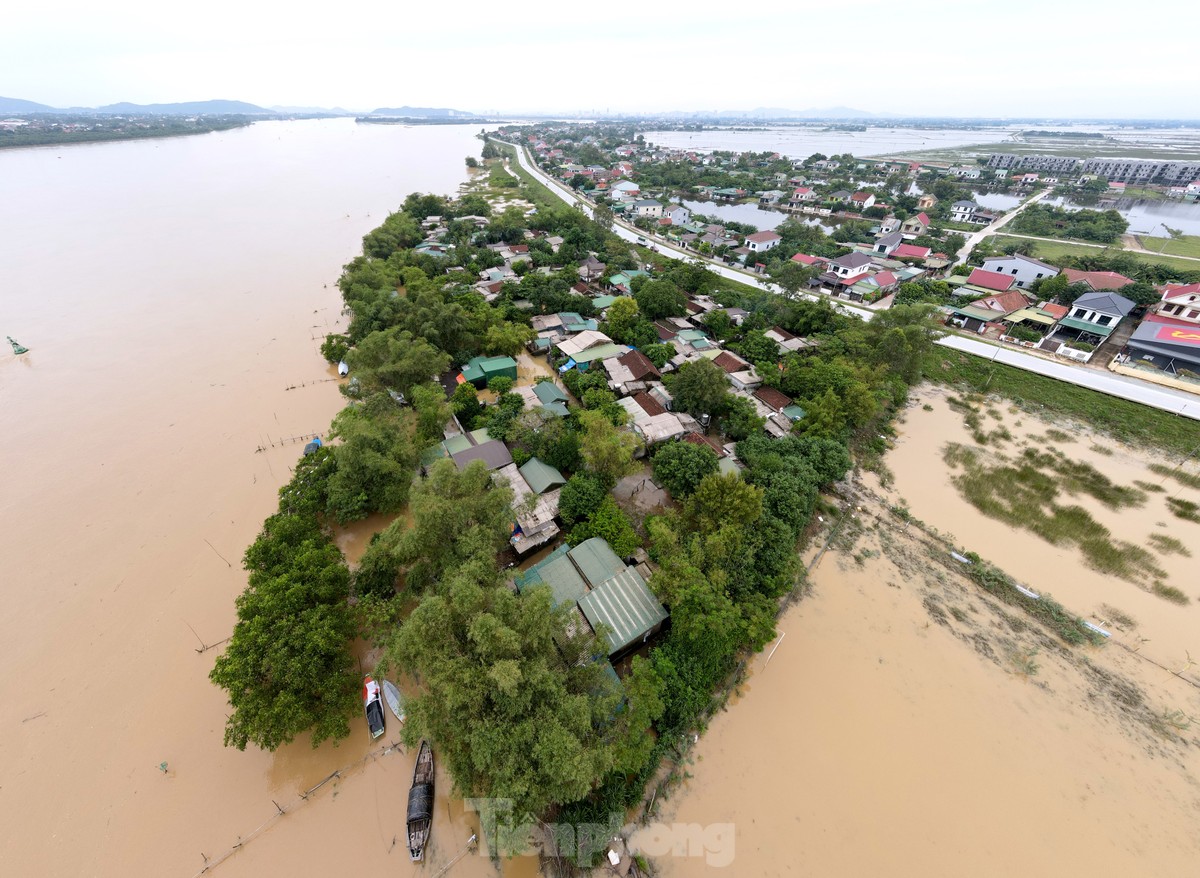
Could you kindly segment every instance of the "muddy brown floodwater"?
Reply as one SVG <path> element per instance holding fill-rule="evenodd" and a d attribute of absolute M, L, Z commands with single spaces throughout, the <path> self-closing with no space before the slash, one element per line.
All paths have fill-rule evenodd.
<path fill-rule="evenodd" d="M 0 248 L 0 335 L 11 334 L 31 349 L 21 358 L 0 352 L 0 578 L 5 610 L 0 616 L 0 814 L 3 872 L 9 875 L 194 876 L 285 806 L 288 813 L 209 874 L 417 874 L 404 849 L 403 822 L 412 756 L 398 752 L 373 757 L 361 716 L 347 741 L 313 750 L 304 739 L 273 754 L 222 746 L 227 700 L 207 679 L 215 657 L 234 620 L 234 600 L 246 584 L 240 560 L 302 451 L 298 438 L 324 432 L 341 403 L 333 373 L 317 353 L 321 337 L 341 325 L 337 276 L 367 233 L 411 191 L 453 192 L 463 175 L 462 157 L 479 151 L 476 126 L 359 126 L 351 120 L 258 123 L 247 129 L 188 138 L 12 151 L 0 153 Z M 448 865 L 474 829 L 442 778 L 429 868 Z M 491 875 L 486 859 L 471 855 L 453 868 L 452 875 Z M 353 767 L 293 810 L 302 792 L 346 765 Z M 346 550 L 358 551 L 369 533 L 347 534 Z"/>
<path fill-rule="evenodd" d="M 774 876 L 1028 876 L 1193 874 L 1200 859 L 1200 738 L 1185 718 L 1200 718 L 1195 669 L 1183 680 L 1115 644 L 1068 649 L 1022 613 L 994 601 L 961 574 L 943 549 L 886 512 L 903 495 L 915 515 L 1084 614 L 1102 602 L 1124 608 L 1173 655 L 1195 635 L 1194 604 L 1182 608 L 1128 585 L 1084 577 L 1068 586 L 1079 558 L 1059 557 L 1002 524 L 975 517 L 949 484 L 939 453 L 944 442 L 971 440 L 937 392 L 926 392 L 908 412 L 887 463 L 896 475 L 896 492 L 877 496 L 867 479 L 857 515 L 811 575 L 813 593 L 783 615 L 779 640 L 755 658 L 737 703 L 716 717 L 693 753 L 689 776 L 657 813 L 658 825 L 635 838 L 647 853 L 676 852 L 657 857 L 666 876 L 699 876 L 728 861 L 728 874 Z M 1116 479 L 1141 478 L 1145 466 L 1129 448 L 1088 458 Z M 1152 528 L 1163 512 L 1155 507 L 1128 512 L 1133 533 Z M 1047 426 L 1022 415 L 1027 428 L 1044 433 Z M 1196 592 L 1194 577 L 1176 583 Z"/>

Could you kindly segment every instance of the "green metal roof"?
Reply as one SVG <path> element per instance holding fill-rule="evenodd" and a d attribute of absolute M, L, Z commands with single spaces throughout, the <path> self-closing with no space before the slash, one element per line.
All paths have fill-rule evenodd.
<path fill-rule="evenodd" d="M 452 455 L 463 451 L 471 447 L 473 444 L 467 436 L 459 434 L 446 439 L 442 444 L 445 450 L 446 454 Z"/>
<path fill-rule="evenodd" d="M 556 403 L 563 403 L 569 399 L 564 392 L 551 382 L 547 381 L 539 381 L 533 385 L 533 391 L 536 397 L 544 404 L 558 402 Z"/>
<path fill-rule="evenodd" d="M 780 412 L 795 422 L 801 420 L 807 415 L 805 410 L 799 405 L 792 404 L 783 408 Z"/>
<path fill-rule="evenodd" d="M 606 540 L 600 537 L 593 537 L 581 543 L 569 551 L 570 557 L 590 584 L 594 588 L 626 568 L 624 563 L 616 554 Z"/>
<path fill-rule="evenodd" d="M 565 477 L 555 468 L 541 461 L 536 457 L 531 459 L 519 468 L 521 474 L 534 492 L 540 494 L 566 483 Z"/>
<path fill-rule="evenodd" d="M 667 617 L 666 611 L 634 568 L 626 569 L 578 599 L 579 607 L 594 629 L 602 625 L 607 629 L 610 656 L 639 641 L 661 624 Z"/>
<path fill-rule="evenodd" d="M 549 587 L 555 605 L 576 603 L 587 591 L 587 585 L 569 558 L 570 547 L 564 543 L 540 562 L 515 577 L 515 584 L 522 594 L 534 587 L 544 585 Z"/>
<path fill-rule="evenodd" d="M 592 298 L 592 304 L 596 309 L 601 310 L 609 308 L 618 297 L 610 295 L 600 295 Z"/>
<path fill-rule="evenodd" d="M 1087 321 L 1071 317 L 1064 317 L 1059 320 L 1059 325 L 1085 332 L 1088 332 L 1101 337 L 1106 337 L 1112 333 L 1116 327 L 1116 323 L 1108 326 L 1103 326 Z"/>

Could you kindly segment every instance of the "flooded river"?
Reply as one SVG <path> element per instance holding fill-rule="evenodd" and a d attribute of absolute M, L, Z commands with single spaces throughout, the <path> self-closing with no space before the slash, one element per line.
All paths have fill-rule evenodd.
<path fill-rule="evenodd" d="M 20 359 L 0 353 L 0 401 L 4 430 L 0 454 L 0 555 L 5 611 L 0 617 L 0 764 L 0 819 L 6 875 L 194 875 L 277 813 L 275 801 L 290 812 L 210 874 L 334 874 L 369 871 L 410 874 L 401 832 L 412 756 L 372 754 L 361 717 L 344 743 L 313 750 L 305 739 L 274 754 L 223 747 L 226 699 L 207 679 L 214 660 L 234 621 L 234 599 L 246 583 L 239 561 L 302 450 L 296 438 L 324 431 L 342 401 L 317 350 L 322 335 L 339 325 L 340 298 L 334 284 L 342 265 L 359 252 L 361 237 L 414 190 L 451 193 L 465 176 L 463 158 L 480 150 L 473 126 L 358 126 L 352 120 L 259 123 L 247 129 L 186 138 L 0 152 L 0 336 L 11 334 L 32 350 Z M 473 824 L 445 796 L 450 783 L 443 777 L 430 866 L 446 865 L 470 836 Z M 453 868 L 456 876 L 490 874 L 486 860 L 472 856 Z M 299 794 L 343 766 L 351 769 L 302 803 Z M 360 552 L 366 533 L 348 534 L 345 548 Z"/>

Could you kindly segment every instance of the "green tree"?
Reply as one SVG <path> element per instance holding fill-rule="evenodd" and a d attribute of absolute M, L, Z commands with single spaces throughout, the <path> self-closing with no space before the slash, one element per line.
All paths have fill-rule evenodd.
<path fill-rule="evenodd" d="M 465 381 L 457 385 L 451 397 L 450 404 L 453 413 L 458 416 L 464 427 L 470 429 L 476 416 L 483 412 L 483 407 L 478 400 L 478 390 L 469 382 Z"/>
<path fill-rule="evenodd" d="M 580 411 L 577 416 L 581 427 L 580 453 L 589 471 L 596 475 L 607 490 L 619 480 L 638 469 L 633 457 L 641 445 L 635 435 L 628 431 L 618 429 L 603 411 Z"/>
<path fill-rule="evenodd" d="M 658 343 L 649 345 L 642 349 L 642 352 L 658 369 L 662 369 L 669 360 L 675 356 L 676 352 L 673 346 L 668 343 Z"/>
<path fill-rule="evenodd" d="M 711 533 L 727 525 L 743 528 L 749 528 L 762 514 L 762 489 L 747 483 L 736 473 L 721 474 L 716 472 L 703 478 L 684 504 L 684 517 L 692 529 L 702 533 Z"/>
<path fill-rule="evenodd" d="M 683 499 L 690 495 L 705 477 L 718 471 L 718 459 L 716 454 L 710 447 L 689 442 L 674 442 L 661 447 L 656 453 L 652 461 L 655 480 L 668 490 L 675 499 Z"/>
<path fill-rule="evenodd" d="M 623 694 L 619 685 L 605 676 L 601 663 L 586 659 L 600 651 L 592 637 L 564 635 L 572 625 L 567 604 L 554 609 L 548 588 L 535 588 L 520 596 L 503 587 L 494 587 L 492 578 L 460 571 L 437 593 L 427 594 L 400 630 L 387 652 L 388 664 L 406 669 L 423 682 L 409 700 L 406 738 L 429 737 L 452 777 L 458 795 L 511 799 L 517 814 L 542 815 L 550 806 L 583 798 L 609 771 L 629 768 L 617 760 L 634 755 L 624 742 L 647 735 L 654 708 L 637 710 L 640 729 L 612 723 Z"/>
<path fill-rule="evenodd" d="M 343 360 L 350 348 L 351 341 L 349 337 L 343 334 L 329 333 L 321 346 L 321 355 L 329 362 L 335 364 Z"/>
<path fill-rule="evenodd" d="M 590 538 L 599 537 L 607 541 L 618 556 L 627 557 L 633 554 L 640 544 L 640 540 L 630 520 L 618 506 L 611 496 L 606 495 L 585 521 L 576 524 L 568 536 L 568 542 L 572 545 L 577 545 Z"/>
<path fill-rule="evenodd" d="M 671 281 L 663 279 L 648 280 L 637 289 L 634 295 L 640 312 L 652 321 L 663 317 L 682 316 L 686 313 L 687 298 L 681 290 Z"/>
<path fill-rule="evenodd" d="M 672 394 L 675 409 L 695 415 L 706 414 L 718 416 L 726 410 L 729 396 L 729 386 L 726 374 L 721 367 L 708 360 L 701 359 L 683 365 L 670 381 L 669 386 Z"/>
<path fill-rule="evenodd" d="M 732 440 L 739 441 L 762 430 L 766 420 L 759 415 L 755 405 L 747 398 L 730 394 L 725 412 L 721 416 L 720 423 L 722 431 Z"/>
<path fill-rule="evenodd" d="M 537 334 L 528 326 L 522 324 L 509 322 L 502 322 L 491 325 L 487 328 L 483 343 L 483 352 L 490 356 L 516 356 Z"/>
<path fill-rule="evenodd" d="M 396 512 L 406 504 L 421 447 L 416 434 L 414 413 L 399 409 L 386 394 L 375 394 L 359 405 L 345 408 L 333 419 L 330 436 L 337 441 L 331 446 L 337 468 L 328 481 L 329 513 L 340 523 L 361 519 L 373 512 Z"/>
<path fill-rule="evenodd" d="M 619 342 L 626 343 L 630 331 L 640 316 L 638 304 L 633 298 L 623 296 L 615 299 L 606 312 L 605 319 L 610 337 Z"/>
<path fill-rule="evenodd" d="M 776 263 L 775 267 L 769 271 L 771 277 L 783 290 L 788 299 L 796 299 L 802 291 L 806 289 L 814 271 L 808 267 L 787 259 L 786 262 Z"/>
<path fill-rule="evenodd" d="M 417 338 L 409 331 L 394 327 L 371 333 L 346 355 L 346 361 L 365 393 L 381 390 L 394 390 L 409 396 L 414 385 L 426 383 L 433 377 L 443 373 L 450 367 L 451 357 L 440 351 L 423 338 Z"/>
<path fill-rule="evenodd" d="M 559 507 L 560 517 L 565 525 L 570 526 L 579 521 L 586 520 L 600 505 L 607 496 L 606 488 L 595 475 L 583 471 L 572 475 L 561 489 Z"/>
<path fill-rule="evenodd" d="M 412 404 L 417 416 L 416 431 L 424 445 L 443 439 L 445 424 L 450 420 L 452 409 L 446 398 L 444 390 L 436 382 L 415 386 L 412 390 Z"/>

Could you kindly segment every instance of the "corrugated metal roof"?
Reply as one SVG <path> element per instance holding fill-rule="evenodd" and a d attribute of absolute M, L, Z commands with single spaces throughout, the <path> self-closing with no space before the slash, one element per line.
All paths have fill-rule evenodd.
<path fill-rule="evenodd" d="M 613 654 L 640 640 L 664 621 L 667 617 L 667 612 L 650 591 L 642 578 L 634 568 L 625 568 L 621 572 L 579 599 L 579 606 L 594 629 L 603 624 L 608 631 L 609 655 Z"/>
<path fill-rule="evenodd" d="M 1074 329 L 1103 337 L 1110 335 L 1116 327 L 1116 325 L 1104 326 L 1087 321 L 1071 317 L 1064 317 L 1058 321 L 1059 326 Z"/>
<path fill-rule="evenodd" d="M 592 537 L 570 550 L 569 556 L 589 583 L 594 588 L 624 569 L 624 563 L 616 554 L 606 540 L 600 537 Z"/>
<path fill-rule="evenodd" d="M 536 458 L 532 458 L 519 468 L 520 473 L 534 493 L 541 494 L 552 488 L 565 484 L 566 480 L 560 471 Z"/>

